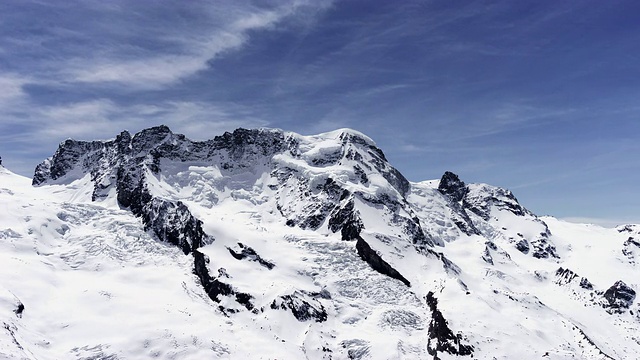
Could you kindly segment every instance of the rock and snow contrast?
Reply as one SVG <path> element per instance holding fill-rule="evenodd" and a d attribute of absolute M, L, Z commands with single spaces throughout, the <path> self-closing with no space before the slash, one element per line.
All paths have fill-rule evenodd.
<path fill-rule="evenodd" d="M 0 358 L 31 359 L 431 359 L 636 359 L 640 357 L 640 307 L 635 297 L 640 283 L 640 226 L 628 225 L 613 229 L 564 222 L 550 217 L 538 217 L 521 205 L 509 190 L 484 184 L 468 184 L 449 171 L 440 180 L 411 183 L 391 165 L 373 141 L 359 132 L 345 129 L 309 137 L 278 130 L 237 130 L 203 142 L 192 141 L 161 125 L 132 135 L 125 131 L 109 141 L 64 141 L 52 157 L 38 165 L 32 180 L 16 175 L 0 165 Z"/>

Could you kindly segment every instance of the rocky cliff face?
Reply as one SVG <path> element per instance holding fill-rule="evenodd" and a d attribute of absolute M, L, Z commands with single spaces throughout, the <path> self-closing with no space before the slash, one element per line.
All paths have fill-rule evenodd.
<path fill-rule="evenodd" d="M 437 306 L 438 301 L 433 292 L 429 292 L 426 297 L 426 302 L 431 312 L 431 321 L 429 324 L 429 337 L 427 347 L 429 354 L 434 356 L 434 359 L 439 359 L 438 354 L 446 354 L 458 356 L 472 356 L 473 352 L 473 346 L 465 344 L 461 334 L 456 334 L 449 328 L 448 323 Z"/>

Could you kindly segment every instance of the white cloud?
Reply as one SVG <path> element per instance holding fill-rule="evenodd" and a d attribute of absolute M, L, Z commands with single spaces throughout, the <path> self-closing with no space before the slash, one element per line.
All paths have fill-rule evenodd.
<path fill-rule="evenodd" d="M 34 126 L 31 134 L 36 138 L 53 138 L 57 139 L 68 138 L 76 138 L 94 134 L 104 134 L 113 128 L 113 126 L 127 121 L 123 119 L 118 121 L 111 121 L 112 115 L 116 114 L 118 109 L 115 104 L 108 100 L 102 99 L 55 106 L 41 107 L 33 112 L 30 119 Z"/>
<path fill-rule="evenodd" d="M 298 9 L 319 8 L 327 7 L 324 2 L 303 2 L 296 1 L 271 10 L 259 10 L 250 6 L 232 11 L 221 9 L 220 12 L 229 14 L 230 19 L 211 19 L 211 28 L 208 33 L 195 35 L 189 32 L 163 34 L 160 39 L 181 45 L 165 52 L 158 48 L 151 54 L 131 60 L 121 49 L 99 54 L 100 58 L 76 58 L 69 62 L 71 66 L 63 72 L 70 77 L 71 82 L 126 85 L 139 89 L 158 89 L 177 82 L 209 67 L 209 62 L 225 52 L 235 50 L 243 46 L 249 38 L 248 32 L 252 30 L 269 29 L 285 18 L 295 13 Z M 220 4 L 212 3 L 214 8 Z"/>
<path fill-rule="evenodd" d="M 150 115 L 144 115 L 150 110 L 148 106 L 135 106 L 127 110 L 133 118 L 137 118 L 142 128 L 148 126 L 151 119 L 157 124 L 162 123 L 170 127 L 173 131 L 181 133 L 194 140 L 202 140 L 209 139 L 226 131 L 230 131 L 239 127 L 252 128 L 268 126 L 268 122 L 254 115 L 243 107 L 233 104 L 214 104 L 198 102 L 167 102 L 155 107 L 155 112 Z"/>
<path fill-rule="evenodd" d="M 78 82 L 97 83 L 119 83 L 132 85 L 138 88 L 157 88 L 164 85 L 173 83 L 178 80 L 205 68 L 205 62 L 201 59 L 195 57 L 183 56 L 166 56 L 160 58 L 122 62 L 104 63 L 88 68 L 81 68 L 74 70 L 75 75 L 74 80 Z"/>
<path fill-rule="evenodd" d="M 187 55 L 163 54 L 147 58 L 132 60 L 108 59 L 96 64 L 87 65 L 87 59 L 74 60 L 74 65 L 70 71 L 73 81 L 87 83 L 115 83 L 134 87 L 138 89 L 154 89 L 163 87 L 174 83 L 207 68 L 207 62 L 222 52 L 240 47 L 244 41 L 242 34 L 224 33 L 213 34 L 214 39 L 206 42 L 192 42 L 190 45 L 192 53 Z"/>
<path fill-rule="evenodd" d="M 398 148 L 400 151 L 410 153 L 415 153 L 424 152 L 426 149 L 423 147 L 418 146 L 414 144 L 403 144 L 398 147 Z"/>
<path fill-rule="evenodd" d="M 237 32 L 244 32 L 248 30 L 268 27 L 272 25 L 281 19 L 281 18 L 290 14 L 290 11 L 262 11 L 264 12 L 250 14 L 233 22 L 231 29 Z"/>
<path fill-rule="evenodd" d="M 213 104 L 197 102 L 177 102 L 169 101 L 156 104 L 141 104 L 129 106 L 119 106 L 106 99 L 95 100 L 56 106 L 44 107 L 32 115 L 31 120 L 33 131 L 31 135 L 34 139 L 53 138 L 60 140 L 66 137 L 91 140 L 98 134 L 111 138 L 124 129 L 135 132 L 147 127 L 164 124 L 170 127 L 174 132 L 183 133 L 188 137 L 198 140 L 209 139 L 226 131 L 241 127 L 253 128 L 269 125 L 266 121 L 256 117 L 246 110 L 234 104 Z"/>
<path fill-rule="evenodd" d="M 29 79 L 16 74 L 0 73 L 0 105 L 6 105 L 17 101 L 21 101 L 25 98 L 26 94 L 23 89 L 24 85 L 29 84 Z"/>

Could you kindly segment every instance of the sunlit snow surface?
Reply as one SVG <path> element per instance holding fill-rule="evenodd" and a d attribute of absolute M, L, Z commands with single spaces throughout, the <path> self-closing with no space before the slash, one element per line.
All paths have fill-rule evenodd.
<path fill-rule="evenodd" d="M 264 163 L 232 173 L 211 164 L 163 162 L 161 174 L 147 173 L 148 186 L 154 196 L 183 201 L 216 240 L 199 250 L 210 257 L 209 269 L 212 275 L 220 275 L 238 291 L 252 294 L 256 311 L 250 312 L 229 297 L 216 304 L 205 293 L 193 271 L 193 260 L 178 248 L 155 240 L 129 211 L 119 207 L 113 193 L 100 202 L 91 202 L 92 184 L 89 177 L 78 175 L 73 183 L 32 187 L 31 181 L 0 167 L 0 340 L 0 357 L 23 359 L 211 359 L 433 359 L 427 352 L 428 327 L 432 316 L 424 297 L 431 290 L 450 328 L 475 349 L 474 359 L 636 359 L 640 357 L 640 308 L 635 301 L 630 311 L 612 314 L 602 307 L 602 293 L 620 279 L 638 292 L 640 250 L 627 242 L 630 236 L 640 237 L 640 227 L 626 232 L 544 218 L 559 258 L 538 259 L 513 247 L 519 236 L 532 239 L 546 228 L 538 219 L 492 208 L 490 220 L 471 216 L 482 235 L 463 235 L 455 225 L 444 197 L 437 192 L 438 181 L 414 183 L 406 196 L 407 206 L 397 210 L 400 216 L 417 216 L 425 232 L 435 241 L 434 254 L 418 252 L 404 234 L 393 227 L 392 215 L 356 199 L 355 204 L 366 226 L 362 234 L 383 257 L 411 282 L 411 287 L 375 271 L 357 255 L 354 241 L 343 241 L 324 226 L 315 231 L 288 226 L 282 212 L 295 213 L 306 206 L 297 190 L 276 189 L 270 173 L 272 163 Z M 298 169 L 311 182 L 324 183 L 329 175 L 344 188 L 374 195 L 400 196 L 379 174 L 369 170 L 367 184 L 355 182 L 354 163 L 314 166 L 314 159 L 332 157 L 344 150 L 336 139 L 344 130 L 315 137 L 299 137 L 300 153 L 296 158 L 282 153 L 269 160 L 279 166 Z M 296 292 L 327 294 L 317 300 L 328 312 L 327 322 L 299 321 L 288 311 L 270 308 L 274 298 Z M 275 265 L 271 270 L 255 261 L 234 259 L 228 249 L 238 250 L 241 242 Z M 592 282 L 593 290 L 580 287 L 577 281 L 562 283 L 555 274 L 561 266 Z M 455 265 L 446 269 L 436 253 L 441 253 Z M 443 352 L 440 359 L 456 358 Z M 493 264 L 482 259 L 488 252 Z"/>

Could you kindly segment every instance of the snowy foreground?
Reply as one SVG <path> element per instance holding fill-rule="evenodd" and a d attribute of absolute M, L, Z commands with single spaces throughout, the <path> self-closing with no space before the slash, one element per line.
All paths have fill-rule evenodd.
<path fill-rule="evenodd" d="M 125 132 L 108 142 L 65 141 L 52 158 L 39 165 L 32 180 L 0 169 L 0 359 L 437 359 L 640 359 L 640 308 L 635 296 L 640 284 L 640 226 L 629 225 L 611 229 L 538 217 L 522 207 L 508 190 L 482 184 L 466 184 L 449 172 L 440 180 L 411 183 L 392 167 L 369 137 L 349 129 L 309 137 L 277 130 L 238 130 L 207 142 L 194 142 L 161 126 L 132 135 Z"/>

